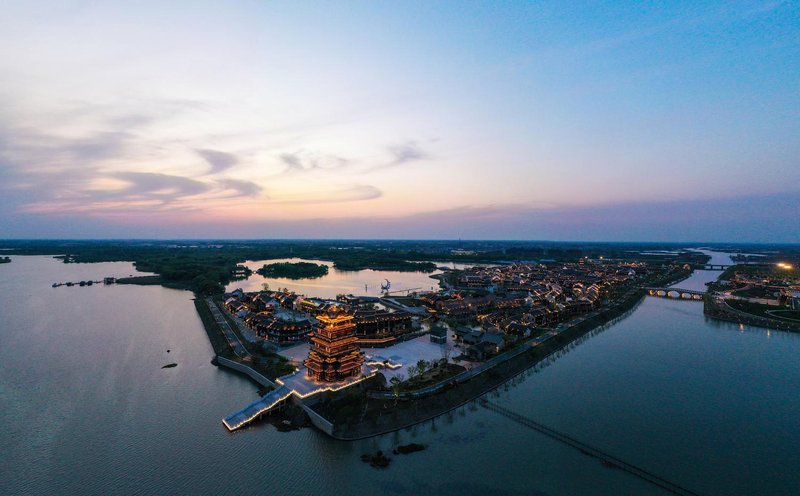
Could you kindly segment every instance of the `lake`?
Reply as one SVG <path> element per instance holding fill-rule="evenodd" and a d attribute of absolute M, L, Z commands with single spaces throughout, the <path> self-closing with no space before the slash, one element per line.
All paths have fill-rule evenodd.
<path fill-rule="evenodd" d="M 49 257 L 12 257 L 12 264 L 0 265 L 0 418 L 3 422 L 1 494 L 311 494 L 572 495 L 662 494 L 659 489 L 473 403 L 407 430 L 357 442 L 337 442 L 310 428 L 282 434 L 267 424 L 230 434 L 222 427 L 221 418 L 256 398 L 256 386 L 238 375 L 209 364 L 213 354 L 188 292 L 151 286 L 50 287 L 51 283 L 127 275 L 135 271 L 129 263 L 64 264 Z M 706 320 L 701 303 L 648 297 L 629 315 L 487 395 L 492 400 L 520 414 L 564 432 L 699 493 L 708 495 L 797 494 L 800 483 L 798 415 L 800 411 L 800 335 Z M 360 454 L 413 441 L 429 445 L 425 452 L 394 456 L 390 468 L 378 471 L 359 461 Z M 705 281 L 711 274 L 699 273 L 692 277 Z M 179 366 L 162 370 L 171 361 Z"/>
<path fill-rule="evenodd" d="M 388 280 L 391 284 L 390 291 L 413 290 L 429 291 L 438 288 L 438 281 L 429 276 L 442 273 L 438 270 L 430 273 L 368 270 L 354 271 L 343 271 L 333 268 L 333 262 L 311 259 L 290 258 L 268 260 L 248 261 L 242 264 L 255 272 L 248 279 L 230 282 L 225 291 L 231 291 L 239 287 L 246 291 L 258 291 L 263 289 L 263 283 L 268 284 L 269 289 L 286 288 L 299 294 L 333 299 L 340 294 L 352 294 L 358 296 L 378 296 L 382 294 L 381 286 Z M 307 262 L 326 265 L 330 268 L 327 275 L 317 278 L 295 280 L 287 278 L 268 278 L 255 273 L 262 265 L 282 262 Z"/>

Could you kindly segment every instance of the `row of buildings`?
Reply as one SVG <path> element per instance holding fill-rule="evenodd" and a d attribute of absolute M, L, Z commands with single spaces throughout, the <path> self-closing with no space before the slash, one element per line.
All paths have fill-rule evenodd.
<path fill-rule="evenodd" d="M 386 346 L 413 330 L 412 316 L 406 312 L 385 308 L 372 302 L 362 303 L 352 300 L 348 302 L 315 298 L 307 298 L 288 292 L 274 292 L 244 293 L 240 291 L 230 294 L 224 303 L 226 309 L 243 320 L 258 336 L 281 346 L 291 345 L 308 340 L 310 334 L 318 324 L 320 317 L 332 314 L 346 314 L 351 316 L 354 326 L 354 334 L 360 344 L 366 346 Z"/>
<path fill-rule="evenodd" d="M 448 325 L 433 325 L 429 339 L 436 344 L 447 344 L 447 328 L 454 332 L 454 339 L 467 359 L 477 361 L 484 360 L 502 350 L 507 344 L 532 335 L 534 331 L 591 311 L 599 305 L 614 288 L 644 276 L 650 269 L 644 264 L 578 264 L 557 265 L 525 264 L 472 268 L 460 275 L 456 285 L 445 290 L 409 297 L 380 300 L 366 297 L 342 296 L 335 300 L 307 297 L 287 291 L 265 291 L 256 293 L 232 292 L 224 303 L 226 310 L 239 317 L 260 337 L 267 341 L 283 346 L 310 341 L 310 350 L 304 362 L 309 377 L 318 381 L 335 382 L 359 375 L 365 360 L 359 347 L 390 346 L 413 331 L 412 313 L 435 320 L 444 318 Z"/>
<path fill-rule="evenodd" d="M 481 360 L 492 353 L 499 351 L 507 343 L 531 336 L 538 329 L 549 327 L 595 310 L 613 289 L 649 275 L 654 269 L 642 263 L 596 264 L 579 263 L 550 265 L 520 263 L 511 265 L 472 268 L 460 275 L 454 288 L 450 291 L 423 295 L 421 299 L 430 311 L 443 318 L 473 325 L 456 328 L 455 337 L 465 356 L 471 359 Z"/>

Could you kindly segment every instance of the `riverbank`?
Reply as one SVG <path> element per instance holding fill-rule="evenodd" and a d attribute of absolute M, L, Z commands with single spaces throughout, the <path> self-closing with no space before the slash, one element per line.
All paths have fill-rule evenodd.
<path fill-rule="evenodd" d="M 674 285 L 691 277 L 694 271 L 695 270 L 689 269 L 682 269 L 673 274 L 670 274 L 664 277 L 659 279 L 652 280 L 647 284 L 652 287 L 666 287 Z"/>
<path fill-rule="evenodd" d="M 380 435 L 407 428 L 449 412 L 493 390 L 572 344 L 591 332 L 629 314 L 644 297 L 644 290 L 638 288 L 629 292 L 621 301 L 590 318 L 564 329 L 559 335 L 492 367 L 463 383 L 439 391 L 429 396 L 405 400 L 370 398 L 364 390 L 358 389 L 347 390 L 327 397 L 310 408 L 328 420 L 334 425 L 331 436 L 337 439 L 351 441 Z M 528 346 L 529 342 L 521 345 Z"/>
<path fill-rule="evenodd" d="M 704 303 L 704 314 L 708 317 L 719 320 L 741 324 L 757 326 L 769 329 L 774 329 L 793 332 L 800 332 L 800 321 L 795 321 L 788 319 L 781 319 L 763 313 L 759 314 L 753 313 L 753 310 L 749 311 L 733 307 L 726 299 L 719 297 L 706 297 Z M 756 309 L 760 307 L 754 304 Z"/>

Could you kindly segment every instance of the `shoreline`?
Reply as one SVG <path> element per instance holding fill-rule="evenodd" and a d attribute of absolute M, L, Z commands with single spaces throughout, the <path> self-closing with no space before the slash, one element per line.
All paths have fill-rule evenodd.
<path fill-rule="evenodd" d="M 644 286 L 637 286 L 626 291 L 617 303 L 602 310 L 594 316 L 569 326 L 558 335 L 486 370 L 467 380 L 422 397 L 410 399 L 384 399 L 370 398 L 362 388 L 335 393 L 328 393 L 305 404 L 312 424 L 330 437 L 342 441 L 355 441 L 402 430 L 438 417 L 463 406 L 492 391 L 571 346 L 576 345 L 593 332 L 597 332 L 631 314 L 646 297 Z M 195 297 L 195 305 L 216 356 L 226 358 L 240 364 L 202 299 Z M 352 396 L 355 391 L 359 392 L 357 409 L 362 415 L 339 414 L 347 418 L 362 418 L 360 422 L 351 424 L 319 408 L 332 403 L 340 403 L 347 393 L 352 397 L 346 401 L 353 402 Z M 690 277 L 694 271 L 690 271 L 656 281 L 649 281 L 648 284 L 668 285 L 675 284 Z M 325 426 L 317 426 L 314 417 L 324 420 Z M 233 367 L 225 368 L 250 376 L 243 371 Z M 332 405 L 334 413 L 340 405 Z M 528 342 L 519 346 L 529 346 Z"/>
<path fill-rule="evenodd" d="M 596 316 L 574 325 L 555 338 L 491 368 L 463 383 L 425 397 L 397 401 L 369 398 L 364 398 L 359 402 L 360 409 L 365 412 L 363 421 L 356 424 L 349 424 L 331 419 L 311 405 L 313 410 L 333 425 L 333 432 L 325 432 L 335 439 L 342 441 L 354 441 L 386 434 L 405 429 L 438 417 L 463 406 L 492 391 L 539 364 L 571 345 L 579 344 L 580 340 L 594 331 L 600 330 L 633 312 L 645 297 L 643 289 L 637 289 L 634 293 L 614 307 L 608 308 L 603 316 Z M 365 427 L 366 423 L 371 421 L 372 426 Z"/>
<path fill-rule="evenodd" d="M 743 325 L 753 326 L 771 330 L 800 333 L 800 322 L 784 320 L 759 315 L 737 309 L 729 305 L 726 301 L 716 302 L 711 298 L 707 297 L 704 302 L 704 315 L 710 318 L 722 321 Z"/>

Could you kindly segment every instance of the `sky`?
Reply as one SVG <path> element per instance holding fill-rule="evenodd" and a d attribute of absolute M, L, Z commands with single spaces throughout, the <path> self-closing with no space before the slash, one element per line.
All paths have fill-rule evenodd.
<path fill-rule="evenodd" d="M 0 238 L 387 238 L 773 242 L 800 242 L 800 3 L 787 1 L 690 2 L 536 2 L 293 2 L 243 0 L 151 2 L 5 0 L 0 11 Z"/>

